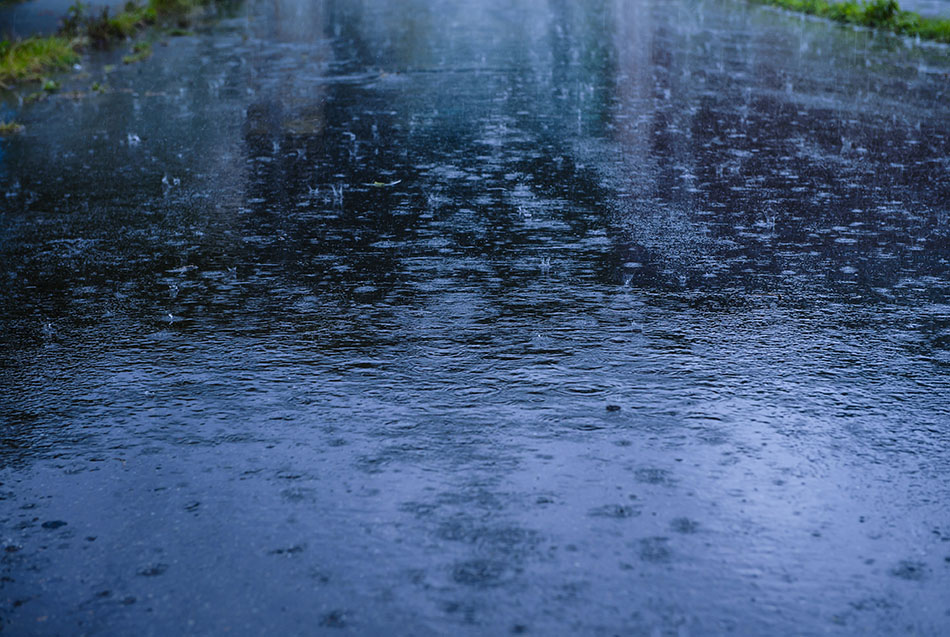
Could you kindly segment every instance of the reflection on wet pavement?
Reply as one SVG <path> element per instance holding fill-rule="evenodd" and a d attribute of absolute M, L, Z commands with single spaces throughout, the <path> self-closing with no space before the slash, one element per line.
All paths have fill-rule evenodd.
<path fill-rule="evenodd" d="M 950 628 L 950 513 L 947 508 L 950 428 L 950 279 L 948 51 L 731 2 L 508 2 L 259 2 L 206 33 L 172 40 L 147 63 L 108 71 L 109 54 L 95 54 L 60 96 L 15 110 L 28 132 L 0 143 L 0 414 L 2 419 L 0 617 L 9 634 L 392 634 L 719 634 L 945 634 Z M 102 96 L 69 96 L 102 77 L 110 90 Z"/>

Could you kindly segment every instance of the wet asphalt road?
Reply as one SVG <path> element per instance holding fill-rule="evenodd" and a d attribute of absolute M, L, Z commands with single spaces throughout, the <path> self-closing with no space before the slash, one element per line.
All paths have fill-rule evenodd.
<path fill-rule="evenodd" d="M 125 51 L 92 54 L 52 98 L 23 107 L 8 93 L 2 111 L 27 125 L 25 134 L 0 141 L 0 625 L 10 635 L 231 634 L 944 635 L 950 632 L 950 135 L 950 51 L 734 2 L 407 1 L 403 2 L 251 1 L 192 36 L 171 39 L 142 64 L 109 68 Z"/>

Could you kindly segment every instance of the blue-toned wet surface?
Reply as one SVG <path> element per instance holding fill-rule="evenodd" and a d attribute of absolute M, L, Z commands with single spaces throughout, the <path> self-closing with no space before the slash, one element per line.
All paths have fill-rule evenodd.
<path fill-rule="evenodd" d="M 948 50 L 730 2 L 604 2 L 582 8 L 567 2 L 284 2 L 250 2 L 245 15 L 161 47 L 143 64 L 108 69 L 123 51 L 94 55 L 49 99 L 23 107 L 7 96 L 27 132 L 3 141 L 0 168 L 0 414 L 2 419 L 0 617 L 8 634 L 589 634 L 593 635 L 946 634 L 950 629 L 950 131 Z"/>
<path fill-rule="evenodd" d="M 123 0 L 93 0 L 89 2 L 78 2 L 74 0 L 8 0 L 0 4 L 0 38 L 7 39 L 25 38 L 35 34 L 49 35 L 57 32 L 63 24 L 64 19 L 71 10 L 75 10 L 77 4 L 82 5 L 82 12 L 86 15 L 99 16 L 104 9 L 108 9 L 109 13 L 113 15 L 127 3 Z"/>

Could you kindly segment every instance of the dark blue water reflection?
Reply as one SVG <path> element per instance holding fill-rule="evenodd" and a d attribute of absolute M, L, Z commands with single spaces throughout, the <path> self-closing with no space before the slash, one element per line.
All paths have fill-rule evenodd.
<path fill-rule="evenodd" d="M 27 133 L 3 142 L 0 169 L 0 411 L 2 420 L 0 617 L 9 634 L 625 634 L 945 634 L 950 628 L 950 401 L 950 112 L 946 108 L 948 48 L 923 46 L 731 2 L 421 2 L 283 2 L 250 2 L 246 17 L 223 21 L 213 32 L 172 40 L 144 64 L 107 70 L 119 52 L 89 59 L 56 97 L 18 110 Z M 110 86 L 105 95 L 75 95 L 95 80 Z"/>

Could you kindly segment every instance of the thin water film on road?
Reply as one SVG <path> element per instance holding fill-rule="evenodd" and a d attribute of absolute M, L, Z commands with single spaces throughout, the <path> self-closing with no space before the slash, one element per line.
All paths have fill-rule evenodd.
<path fill-rule="evenodd" d="M 116 54 L 98 53 L 50 99 L 23 107 L 10 97 L 2 107 L 26 125 L 26 133 L 0 142 L 0 484 L 0 621 L 8 634 L 766 635 L 947 634 L 950 630 L 950 110 L 950 50 L 730 1 L 360 1 L 249 0 L 238 16 L 160 47 L 146 63 L 112 69 Z M 103 95 L 73 95 L 94 80 L 109 84 Z"/>

